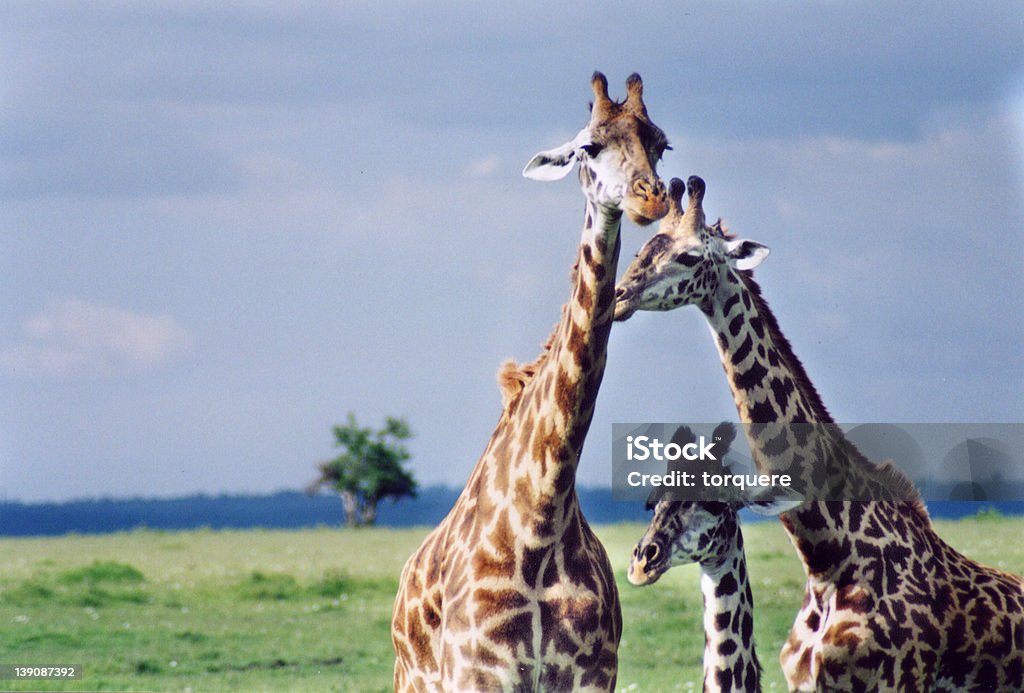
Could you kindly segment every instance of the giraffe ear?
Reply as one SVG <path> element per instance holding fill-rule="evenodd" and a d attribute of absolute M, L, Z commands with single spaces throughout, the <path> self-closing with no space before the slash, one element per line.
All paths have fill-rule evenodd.
<path fill-rule="evenodd" d="M 525 177 L 541 181 L 554 181 L 564 178 L 572 169 L 577 159 L 580 150 L 591 144 L 590 130 L 585 128 L 578 133 L 574 139 L 556 148 L 538 153 L 528 162 L 523 171 Z"/>
<path fill-rule="evenodd" d="M 737 270 L 750 270 L 758 266 L 767 256 L 771 252 L 769 248 L 755 241 L 744 239 L 733 239 L 725 242 L 725 247 L 730 264 Z"/>

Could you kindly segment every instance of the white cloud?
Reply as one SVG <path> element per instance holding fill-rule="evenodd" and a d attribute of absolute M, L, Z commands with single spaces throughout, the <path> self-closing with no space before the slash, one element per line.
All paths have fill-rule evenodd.
<path fill-rule="evenodd" d="M 102 373 L 123 368 L 137 370 L 150 368 L 188 352 L 192 345 L 191 335 L 170 316 L 144 314 L 67 297 L 49 299 L 43 310 L 23 322 L 21 339 L 0 349 L 0 369 L 12 375 L 29 376 L 63 376 L 84 373 Z"/>

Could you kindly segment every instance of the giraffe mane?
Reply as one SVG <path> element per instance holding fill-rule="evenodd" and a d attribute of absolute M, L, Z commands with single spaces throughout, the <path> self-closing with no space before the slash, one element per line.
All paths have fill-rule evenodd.
<path fill-rule="evenodd" d="M 502 397 L 503 410 L 506 414 L 511 411 L 520 398 L 524 389 L 546 362 L 550 354 L 551 349 L 562 321 L 556 323 L 551 333 L 543 343 L 541 352 L 533 362 L 526 364 L 519 364 L 513 359 L 508 359 L 501 364 L 496 375 Z M 570 271 L 570 284 L 575 285 L 579 269 L 579 257 Z M 562 307 L 563 318 L 569 304 L 565 303 Z"/>
<path fill-rule="evenodd" d="M 810 406 L 815 422 L 831 424 L 835 422 L 788 340 L 783 334 L 775 316 L 762 294 L 760 285 L 755 281 L 751 271 L 737 271 L 744 285 L 748 289 L 757 312 L 779 353 L 780 358 L 784 359 L 795 377 L 799 388 Z M 894 497 L 905 503 L 922 522 L 930 524 L 929 516 L 915 484 L 890 460 L 878 464 L 869 459 L 851 441 L 846 440 L 850 463 L 884 488 L 894 491 Z M 720 226 L 721 220 L 714 225 Z"/>
<path fill-rule="evenodd" d="M 874 478 L 888 488 L 894 490 L 896 498 L 905 499 L 904 502 L 924 525 L 930 526 L 930 518 L 926 507 L 921 498 L 919 489 L 906 475 L 893 464 L 892 460 L 886 460 L 880 465 L 875 464 L 860 455 L 868 465 L 873 466 Z"/>
<path fill-rule="evenodd" d="M 519 364 L 513 359 L 508 359 L 501 364 L 497 373 L 497 378 L 503 401 L 503 409 L 506 413 L 511 411 L 520 398 L 524 389 L 548 359 L 557 332 L 558 324 L 542 345 L 542 351 L 533 362 L 526 364 Z"/>
<path fill-rule="evenodd" d="M 502 396 L 503 408 L 507 411 L 513 402 L 517 400 L 521 393 L 529 376 L 525 370 L 515 360 L 510 358 L 503 362 L 499 367 L 497 374 L 497 379 Z"/>

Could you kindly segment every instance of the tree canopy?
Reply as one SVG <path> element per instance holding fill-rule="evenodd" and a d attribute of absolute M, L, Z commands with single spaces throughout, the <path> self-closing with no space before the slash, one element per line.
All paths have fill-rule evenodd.
<path fill-rule="evenodd" d="M 335 445 L 343 450 L 341 454 L 318 465 L 319 477 L 309 486 L 309 492 L 314 493 L 327 486 L 340 493 L 346 514 L 346 524 L 350 526 L 371 525 L 375 522 L 377 503 L 386 498 L 398 499 L 406 496 L 416 497 L 417 483 L 412 474 L 402 465 L 412 457 L 403 443 L 414 435 L 403 418 L 387 417 L 383 427 L 376 430 L 358 425 L 355 415 L 349 412 L 346 424 L 333 427 Z"/>

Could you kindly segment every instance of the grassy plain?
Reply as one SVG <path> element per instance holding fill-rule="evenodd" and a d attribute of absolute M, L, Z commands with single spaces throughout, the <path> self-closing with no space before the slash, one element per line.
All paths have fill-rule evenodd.
<path fill-rule="evenodd" d="M 417 528 L 404 530 L 198 531 L 168 533 L 144 530 L 112 535 L 0 540 L 0 664 L 73 664 L 83 667 L 84 678 L 72 681 L 0 681 L 2 689 L 20 690 L 244 691 L 355 691 L 361 693 L 390 690 L 393 659 L 389 634 L 390 610 L 402 564 L 428 530 Z M 699 690 L 701 682 L 701 600 L 695 566 L 676 568 L 654 586 L 636 589 L 624 579 L 632 546 L 642 532 L 641 525 L 612 525 L 596 528 L 611 556 L 620 586 L 625 626 L 620 651 L 619 690 L 642 691 Z M 776 658 L 802 598 L 803 573 L 779 524 L 773 521 L 745 527 L 757 608 L 756 636 L 765 672 L 765 690 L 785 689 Z M 1024 518 L 979 517 L 957 522 L 936 522 L 939 531 L 950 543 L 974 558 L 1019 574 L 1024 573 Z"/>

